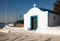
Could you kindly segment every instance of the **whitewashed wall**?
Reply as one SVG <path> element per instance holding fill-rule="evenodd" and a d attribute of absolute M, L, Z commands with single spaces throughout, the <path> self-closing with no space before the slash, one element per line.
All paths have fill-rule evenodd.
<path fill-rule="evenodd" d="M 49 24 L 47 25 L 52 26 L 56 26 L 60 24 L 60 15 L 50 13 L 48 14 L 49 20 Z M 54 17 L 55 15 L 55 19 L 54 21 Z"/>
<path fill-rule="evenodd" d="M 24 15 L 24 29 L 27 30 L 28 30 L 29 27 L 30 29 L 30 16 L 36 16 L 37 14 L 38 18 L 38 29 L 42 28 L 46 28 L 48 24 L 47 20 L 48 22 L 48 12 L 46 11 L 44 12 L 42 11 L 38 8 L 32 8 L 25 14 Z"/>
<path fill-rule="evenodd" d="M 58 15 L 58 23 L 60 26 L 60 15 Z"/>

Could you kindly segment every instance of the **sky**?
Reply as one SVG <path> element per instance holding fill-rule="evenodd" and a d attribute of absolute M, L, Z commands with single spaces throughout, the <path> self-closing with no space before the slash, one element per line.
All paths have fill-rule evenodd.
<path fill-rule="evenodd" d="M 6 19 L 5 16 L 7 12 L 7 22 L 15 22 L 17 19 L 17 12 L 18 10 L 18 15 L 23 17 L 19 17 L 20 20 L 22 18 L 23 19 L 24 14 L 28 12 L 30 8 L 31 9 L 32 8 L 34 3 L 35 3 L 38 8 L 42 8 L 41 7 L 46 9 L 53 10 L 54 6 L 53 4 L 57 1 L 55 0 L 0 0 L 0 23 L 3 22 L 5 22 Z M 6 3 L 6 4 L 5 5 L 5 3 Z"/>

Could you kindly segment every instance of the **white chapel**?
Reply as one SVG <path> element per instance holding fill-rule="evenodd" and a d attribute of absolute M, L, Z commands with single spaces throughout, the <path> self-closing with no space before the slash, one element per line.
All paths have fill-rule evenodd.
<path fill-rule="evenodd" d="M 36 4 L 34 4 L 33 7 L 34 8 L 32 8 L 25 14 L 24 15 L 24 29 L 26 30 L 30 29 L 31 30 L 36 30 L 42 28 L 48 28 L 50 26 L 55 26 L 60 24 L 60 18 L 59 20 L 60 15 L 58 15 L 54 13 L 53 12 L 53 11 L 46 10 L 44 11 L 37 7 L 36 8 Z"/>

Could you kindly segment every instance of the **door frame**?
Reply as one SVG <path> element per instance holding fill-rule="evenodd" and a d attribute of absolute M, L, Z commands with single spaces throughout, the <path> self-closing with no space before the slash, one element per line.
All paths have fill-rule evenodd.
<path fill-rule="evenodd" d="M 37 15 L 35 16 L 30 16 L 30 30 L 32 30 L 32 17 L 36 17 L 36 30 L 38 27 L 38 16 Z"/>

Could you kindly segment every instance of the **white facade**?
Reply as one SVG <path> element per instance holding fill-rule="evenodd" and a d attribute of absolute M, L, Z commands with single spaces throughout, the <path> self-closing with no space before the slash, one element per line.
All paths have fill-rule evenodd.
<path fill-rule="evenodd" d="M 31 28 L 31 21 L 30 17 L 33 16 L 37 16 L 38 18 L 37 19 L 38 23 L 36 24 L 38 24 L 37 29 L 38 27 L 37 31 L 41 30 L 42 29 L 48 28 L 50 26 L 55 26 L 60 24 L 60 15 L 57 15 L 52 13 L 48 13 L 48 11 L 43 11 L 36 7 L 35 8 L 35 4 L 34 7 L 29 10 L 25 15 L 24 13 L 24 29 L 27 30 Z"/>
<path fill-rule="evenodd" d="M 24 13 L 24 29 L 27 30 L 28 30 L 29 27 L 30 29 L 30 22 L 31 24 L 30 20 L 30 16 L 38 16 L 38 28 L 42 28 L 41 27 L 43 28 L 48 26 L 48 22 L 47 24 L 48 18 L 48 11 L 42 12 L 44 11 L 42 11 L 38 8 L 36 7 L 31 8 L 25 15 Z"/>

